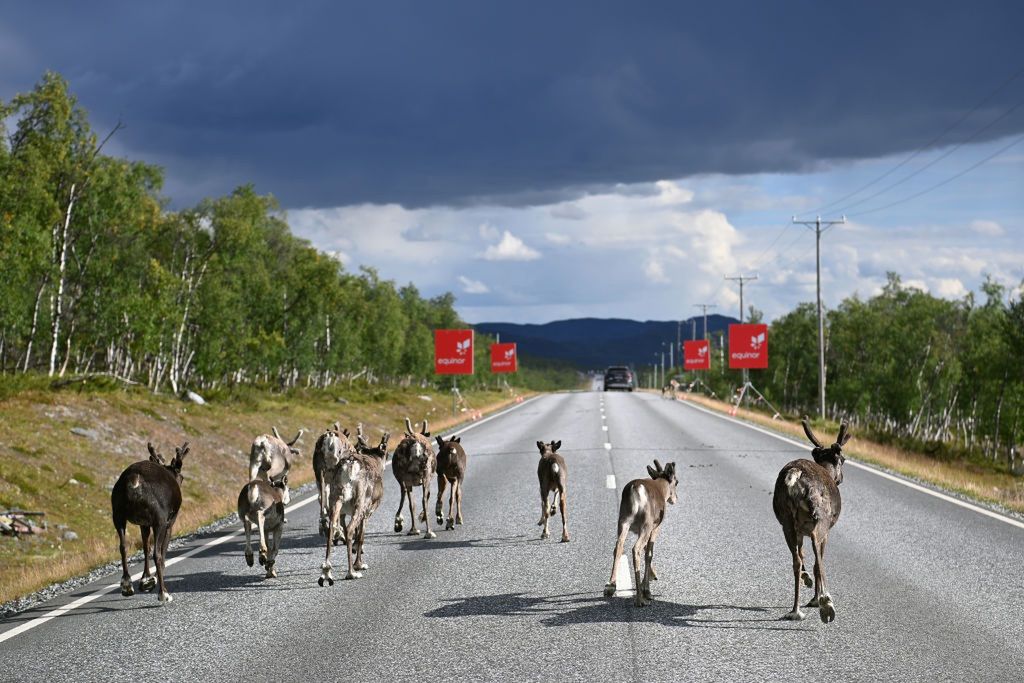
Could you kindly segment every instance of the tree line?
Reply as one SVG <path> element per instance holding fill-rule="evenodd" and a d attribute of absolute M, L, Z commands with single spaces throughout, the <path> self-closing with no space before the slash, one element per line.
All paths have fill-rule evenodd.
<path fill-rule="evenodd" d="M 433 329 L 465 326 L 456 313 L 452 293 L 425 299 L 413 284 L 398 287 L 370 268 L 348 273 L 339 261 L 292 234 L 276 200 L 247 186 L 183 210 L 171 210 L 161 193 L 163 173 L 156 165 L 110 157 L 61 75 L 47 72 L 33 90 L 0 103 L 0 321 L 0 373 L 107 374 L 157 390 L 181 391 L 244 384 L 328 386 L 339 380 L 362 377 L 370 381 L 424 382 L 433 376 Z M 477 368 L 487 368 L 487 338 L 478 338 Z"/>
<path fill-rule="evenodd" d="M 982 285 L 983 302 L 972 293 L 958 300 L 943 299 L 902 283 L 898 275 L 891 272 L 881 293 L 868 299 L 852 296 L 825 314 L 827 415 L 834 420 L 846 419 L 860 431 L 941 452 L 982 454 L 990 458 L 1008 458 L 1010 447 L 1020 447 L 1024 426 L 1024 289 L 1010 290 L 989 279 Z M 751 382 L 776 409 L 793 414 L 818 414 L 818 346 L 816 306 L 805 302 L 769 324 L 769 369 L 750 371 Z M 700 375 L 721 398 L 732 397 L 741 385 L 740 372 L 723 369 L 722 339 L 714 339 L 713 370 Z"/>

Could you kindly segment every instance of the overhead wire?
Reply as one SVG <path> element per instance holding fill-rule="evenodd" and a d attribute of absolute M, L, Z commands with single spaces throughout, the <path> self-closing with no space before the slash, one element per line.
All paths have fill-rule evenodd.
<path fill-rule="evenodd" d="M 888 177 L 927 150 L 932 148 L 954 129 L 958 127 L 996 95 L 1024 73 L 1024 67 L 1021 67 L 963 115 L 928 142 L 916 149 L 909 155 L 893 167 L 872 180 L 853 191 L 816 209 L 805 212 L 797 215 L 815 214 L 839 204 L 856 195 Z"/>

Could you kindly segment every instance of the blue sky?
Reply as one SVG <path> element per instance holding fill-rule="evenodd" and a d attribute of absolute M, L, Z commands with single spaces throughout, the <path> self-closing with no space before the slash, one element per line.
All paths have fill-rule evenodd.
<path fill-rule="evenodd" d="M 737 309 L 737 294 L 723 276 L 757 272 L 744 298 L 772 318 L 813 297 L 813 235 L 788 223 L 793 215 L 848 215 L 849 222 L 826 233 L 822 265 L 826 304 L 875 293 L 889 270 L 940 296 L 961 297 L 989 276 L 1011 287 L 1024 280 L 1024 144 L 1006 148 L 1024 134 L 1024 5 L 1018 2 L 650 2 L 479 3 L 453 2 L 142 3 L 0 2 L 0 100 L 30 88 L 47 68 L 63 73 L 99 131 L 124 122 L 107 151 L 163 165 L 170 206 L 183 207 L 249 182 L 279 198 L 295 231 L 352 267 L 373 265 L 386 277 L 415 282 L 426 295 L 453 290 L 466 320 L 536 322 L 581 315 L 665 319 L 690 317 L 693 303 L 717 303 L 725 313 Z"/>

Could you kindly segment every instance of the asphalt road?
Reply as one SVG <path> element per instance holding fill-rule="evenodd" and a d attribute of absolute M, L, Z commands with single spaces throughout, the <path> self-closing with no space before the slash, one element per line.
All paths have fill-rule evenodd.
<path fill-rule="evenodd" d="M 804 622 L 779 621 L 791 604 L 791 562 L 771 507 L 771 492 L 779 467 L 809 450 L 654 394 L 585 393 L 548 394 L 462 432 L 469 460 L 464 502 L 465 525 L 429 540 L 392 533 L 399 491 L 389 468 L 383 505 L 371 521 L 365 578 L 317 587 L 323 551 L 313 503 L 291 510 L 278 563 L 279 579 L 268 581 L 244 563 L 240 536 L 199 550 L 227 532 L 211 535 L 174 554 L 195 553 L 167 569 L 174 603 L 160 607 L 154 593 L 124 598 L 115 590 L 0 642 L 0 680 L 434 680 L 831 680 L 1022 680 L 1024 674 L 1024 530 L 851 466 L 844 472 L 842 517 L 831 535 L 826 567 L 838 618 L 825 626 L 810 609 Z M 637 609 L 628 591 L 607 599 L 601 593 L 610 571 L 619 491 L 628 480 L 642 476 L 653 457 L 680 467 L 679 503 L 669 510 L 657 547 L 653 606 Z M 540 541 L 535 441 L 560 439 L 569 470 L 569 544 L 559 544 L 560 520 L 553 520 L 551 539 Z M 0 637 L 54 610 L 118 582 L 116 575 L 0 623 Z M 343 567 L 345 554 L 335 551 L 334 567 Z"/>

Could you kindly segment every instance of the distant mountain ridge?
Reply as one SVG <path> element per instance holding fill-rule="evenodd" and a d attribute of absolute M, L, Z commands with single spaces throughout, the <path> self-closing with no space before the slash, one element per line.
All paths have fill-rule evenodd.
<path fill-rule="evenodd" d="M 668 347 L 664 342 L 674 345 L 677 339 L 677 321 L 638 321 L 627 319 L 578 318 L 539 324 L 524 324 L 489 322 L 473 325 L 474 329 L 490 335 L 499 335 L 502 342 L 516 342 L 519 355 L 566 360 L 583 369 L 600 369 L 609 365 L 622 364 L 637 366 L 649 365 L 655 361 L 655 354 L 664 350 L 668 364 Z M 728 316 L 712 314 L 707 316 L 708 332 L 712 339 L 727 331 L 728 325 L 740 321 Z M 683 341 L 691 339 L 693 331 L 692 321 L 696 320 L 696 334 L 699 339 L 703 331 L 703 316 L 684 320 L 679 330 L 679 338 Z"/>

